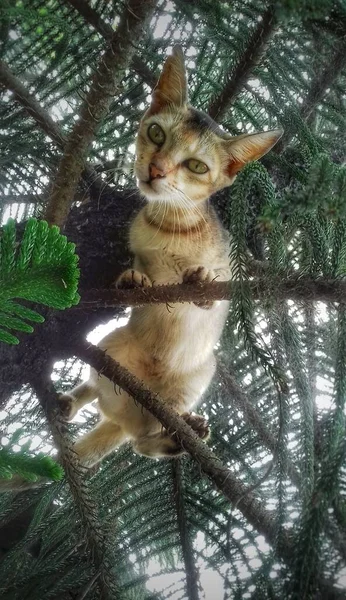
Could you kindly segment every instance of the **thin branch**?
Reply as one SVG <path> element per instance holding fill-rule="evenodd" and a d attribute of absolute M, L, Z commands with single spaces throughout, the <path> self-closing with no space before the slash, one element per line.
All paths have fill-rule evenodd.
<path fill-rule="evenodd" d="M 218 120 L 222 119 L 225 114 L 244 84 L 249 78 L 254 67 L 258 64 L 265 53 L 268 45 L 275 31 L 277 23 L 276 12 L 274 6 L 269 6 L 263 15 L 262 19 L 254 30 L 249 39 L 248 44 L 241 56 L 239 61 L 229 72 L 226 76 L 226 83 L 222 91 L 217 96 L 213 98 L 209 106 L 208 112 L 211 117 Z"/>
<path fill-rule="evenodd" d="M 233 505 L 258 532 L 262 534 L 271 545 L 276 547 L 278 555 L 286 562 L 291 563 L 294 556 L 294 551 L 290 534 L 284 531 L 279 543 L 277 545 L 276 528 L 274 515 L 263 507 L 261 502 L 248 492 L 248 487 L 239 480 L 233 474 L 213 453 L 209 448 L 197 435 L 190 426 L 155 393 L 151 392 L 143 383 L 102 350 L 84 341 L 80 341 L 70 347 L 76 356 L 91 366 L 98 372 L 123 389 L 158 419 L 167 430 L 179 440 L 182 446 L 196 461 L 202 470 Z M 339 592 L 327 581 L 321 578 L 318 583 L 320 589 L 324 596 L 333 599 L 341 598 Z"/>
<path fill-rule="evenodd" d="M 213 301 L 232 299 L 232 294 L 237 285 L 237 281 L 222 282 L 214 281 L 209 283 L 166 285 L 132 289 L 96 290 L 91 290 L 84 295 L 79 305 L 80 308 L 106 308 L 122 306 L 139 306 L 147 304 L 193 302 L 201 302 L 206 299 Z M 290 299 L 298 301 L 346 302 L 346 281 L 340 280 L 295 278 L 271 281 L 272 287 L 268 287 L 268 279 L 259 278 L 250 282 L 251 293 L 254 299 L 267 299 L 272 295 L 276 300 L 285 299 Z"/>
<path fill-rule="evenodd" d="M 172 470 L 173 486 L 174 500 L 176 509 L 180 540 L 181 544 L 186 576 L 186 592 L 188 600 L 199 600 L 198 585 L 198 572 L 195 564 L 193 547 L 189 533 L 184 501 L 182 474 L 182 468 L 180 459 L 172 460 Z"/>
<path fill-rule="evenodd" d="M 12 204 L 44 204 L 47 199 L 45 195 L 41 194 L 9 194 L 5 195 L 0 195 L 0 204 L 7 204 L 5 205 Z"/>
<path fill-rule="evenodd" d="M 95 577 L 99 575 L 103 586 L 105 600 L 117 600 L 118 596 L 118 587 L 115 579 L 114 556 L 107 541 L 107 536 L 99 522 L 97 506 L 93 499 L 85 477 L 85 470 L 80 466 L 77 455 L 73 450 L 67 432 L 66 423 L 62 422 L 59 416 L 57 394 L 50 380 L 37 379 L 32 381 L 32 385 L 44 410 L 51 429 L 54 441 L 59 451 L 59 459 L 64 468 L 66 478 L 68 482 L 85 531 L 95 569 Z"/>
<path fill-rule="evenodd" d="M 276 533 L 273 515 L 264 509 L 261 503 L 253 496 L 247 493 L 247 487 L 233 475 L 212 452 L 209 448 L 183 419 L 160 399 L 158 395 L 152 392 L 140 381 L 133 375 L 99 348 L 81 340 L 71 348 L 75 355 L 130 394 L 138 402 L 158 419 L 168 431 L 174 433 L 181 443 L 183 447 L 199 464 L 204 473 L 209 476 L 219 490 L 240 510 L 251 525 L 264 535 L 271 544 L 275 543 Z M 288 535 L 286 543 L 279 551 L 283 559 L 289 559 L 291 550 Z"/>
<path fill-rule="evenodd" d="M 112 100 L 117 92 L 125 71 L 128 67 L 135 50 L 132 40 L 138 41 L 142 36 L 145 28 L 153 13 L 157 0 L 129 0 L 126 4 L 119 24 L 111 39 L 108 47 L 102 56 L 88 92 L 79 112 L 79 117 L 67 141 L 54 183 L 46 213 L 46 218 L 49 223 L 61 226 L 67 218 L 79 180 L 85 164 L 90 146 L 102 121 L 108 112 Z"/>
<path fill-rule="evenodd" d="M 321 73 L 317 74 L 311 83 L 310 89 L 303 102 L 300 111 L 301 115 L 305 120 L 309 117 L 316 106 L 322 100 L 333 83 L 340 73 L 345 67 L 346 55 L 346 39 L 342 39 L 335 47 L 335 50 L 332 56 Z"/>
<path fill-rule="evenodd" d="M 277 442 L 276 438 L 271 432 L 264 421 L 253 403 L 249 399 L 245 392 L 229 372 L 223 363 L 218 362 L 218 371 L 221 380 L 224 384 L 232 403 L 242 412 L 244 419 L 253 431 L 255 431 L 263 445 L 274 454 L 276 452 Z M 287 463 L 287 472 L 293 483 L 299 488 L 301 485 L 301 479 L 299 474 L 292 463 Z"/>
<path fill-rule="evenodd" d="M 259 439 L 265 447 L 275 454 L 277 447 L 277 440 L 268 428 L 255 406 L 250 400 L 245 392 L 237 382 L 223 363 L 224 362 L 218 361 L 218 374 L 227 391 L 227 393 L 230 397 L 232 405 L 242 412 L 245 421 L 253 431 L 255 431 Z M 346 542 L 343 542 L 340 535 L 335 532 L 329 524 L 327 528 L 327 533 L 341 556 L 346 560 Z M 293 483 L 299 488 L 303 485 L 301 476 L 291 461 L 288 458 L 286 464 L 287 473 Z M 316 449 L 319 456 L 321 453 L 321 448 L 319 444 Z"/>
<path fill-rule="evenodd" d="M 52 118 L 46 109 L 44 109 L 32 94 L 27 89 L 17 76 L 15 76 L 4 61 L 0 60 L 0 84 L 13 93 L 15 99 L 35 121 L 44 132 L 56 143 L 59 148 L 63 150 L 65 146 L 66 139 L 59 126 Z M 108 186 L 91 166 L 86 164 L 83 171 L 83 177 L 99 189 L 105 190 Z"/>
<path fill-rule="evenodd" d="M 27 89 L 22 83 L 11 71 L 8 66 L 4 61 L 0 60 L 0 84 L 9 90 L 14 94 L 14 98 L 25 108 L 28 114 L 34 118 L 34 119 L 50 138 L 54 140 L 61 149 L 64 144 L 64 138 L 58 126 L 54 121 L 46 110 L 42 108 L 40 104 L 33 95 L 29 93 Z"/>
<path fill-rule="evenodd" d="M 105 22 L 94 8 L 92 8 L 86 0 L 67 0 L 92 27 L 103 37 L 108 41 L 110 41 L 114 33 L 112 26 Z M 158 78 L 147 66 L 143 60 L 138 55 L 134 55 L 132 59 L 131 65 L 133 69 L 143 80 L 148 86 L 152 88 L 156 85 Z"/>
<path fill-rule="evenodd" d="M 76 598 L 76 600 L 84 600 L 87 596 L 94 586 L 97 580 L 100 576 L 100 572 L 99 571 L 95 573 L 95 574 L 89 581 Z"/>
<path fill-rule="evenodd" d="M 303 120 L 308 120 L 316 106 L 321 102 L 328 92 L 333 83 L 345 67 L 346 53 L 346 38 L 341 38 L 335 45 L 335 51 L 324 66 L 323 70 L 315 75 L 317 76 L 311 82 L 310 88 L 303 102 L 300 106 L 299 112 Z M 278 155 L 286 148 L 293 136 L 292 132 L 287 132 L 273 149 Z"/>

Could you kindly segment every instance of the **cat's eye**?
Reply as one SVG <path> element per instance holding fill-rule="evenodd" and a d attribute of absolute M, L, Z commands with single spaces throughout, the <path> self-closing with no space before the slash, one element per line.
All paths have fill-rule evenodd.
<path fill-rule="evenodd" d="M 185 164 L 190 171 L 197 174 L 202 174 L 206 173 L 209 169 L 207 165 L 201 161 L 200 161 L 196 159 L 190 159 L 186 161 L 185 160 Z"/>
<path fill-rule="evenodd" d="M 157 145 L 160 146 L 165 142 L 166 136 L 163 130 L 158 124 L 154 123 L 148 127 L 147 133 L 150 140 Z"/>

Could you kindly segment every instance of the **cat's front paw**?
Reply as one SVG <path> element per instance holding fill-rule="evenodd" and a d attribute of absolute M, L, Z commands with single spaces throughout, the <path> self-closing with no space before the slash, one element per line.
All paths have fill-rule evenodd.
<path fill-rule="evenodd" d="M 191 426 L 192 428 L 197 434 L 201 439 L 206 440 L 209 438 L 210 434 L 208 423 L 204 417 L 200 415 L 191 413 L 183 413 L 181 416 L 187 424 Z"/>
<path fill-rule="evenodd" d="M 71 421 L 74 417 L 78 410 L 76 404 L 76 400 L 72 395 L 63 393 L 64 392 L 58 392 L 58 397 L 59 409 L 60 415 L 64 421 Z"/>
<path fill-rule="evenodd" d="M 183 283 L 191 284 L 212 282 L 216 277 L 215 272 L 211 269 L 201 266 L 197 266 L 186 269 L 183 275 Z M 214 302 L 205 300 L 205 302 L 195 302 L 194 304 L 200 308 L 209 309 L 213 306 Z"/>
<path fill-rule="evenodd" d="M 132 269 L 128 269 L 121 275 L 116 282 L 116 287 L 119 289 L 132 289 L 140 287 L 143 288 L 152 286 L 151 280 L 144 274 L 138 271 Z"/>

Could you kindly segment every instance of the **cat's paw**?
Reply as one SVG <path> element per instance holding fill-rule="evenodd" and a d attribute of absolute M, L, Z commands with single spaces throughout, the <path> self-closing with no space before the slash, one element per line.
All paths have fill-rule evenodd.
<path fill-rule="evenodd" d="M 186 269 L 183 274 L 183 283 L 195 284 L 201 282 L 210 282 L 214 280 L 216 276 L 214 271 L 203 266 L 197 266 Z"/>
<path fill-rule="evenodd" d="M 64 392 L 58 392 L 58 397 L 59 409 L 60 415 L 64 421 L 71 421 L 74 417 L 78 410 L 76 404 L 77 404 L 75 399 L 72 395 L 63 393 Z"/>
<path fill-rule="evenodd" d="M 116 287 L 119 289 L 132 289 L 140 287 L 142 288 L 149 287 L 153 284 L 152 283 L 149 278 L 144 274 L 132 269 L 129 269 L 124 272 L 120 276 L 116 282 Z"/>
<path fill-rule="evenodd" d="M 208 282 L 212 282 L 216 277 L 215 272 L 212 270 L 202 266 L 187 268 L 183 274 L 183 283 L 192 284 Z M 213 306 L 214 302 L 205 300 L 205 302 L 195 302 L 194 304 L 200 308 L 209 309 Z"/>
<path fill-rule="evenodd" d="M 191 413 L 183 413 L 181 416 L 185 421 L 197 434 L 201 439 L 206 440 L 209 438 L 210 434 L 208 423 L 204 417 L 200 415 Z"/>

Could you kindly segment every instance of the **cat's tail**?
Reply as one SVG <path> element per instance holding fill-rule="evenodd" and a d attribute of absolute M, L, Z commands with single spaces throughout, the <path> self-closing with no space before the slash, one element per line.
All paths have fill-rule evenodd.
<path fill-rule="evenodd" d="M 35 481 L 30 481 L 19 475 L 14 475 L 9 479 L 0 479 L 0 493 L 13 492 L 19 492 L 27 490 L 35 489 L 45 486 L 48 482 L 52 482 L 52 480 L 48 478 L 43 477 Z"/>

